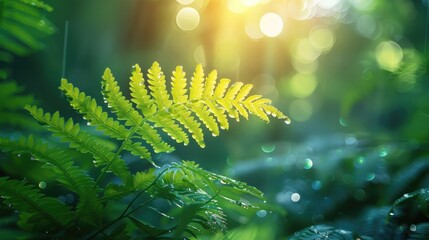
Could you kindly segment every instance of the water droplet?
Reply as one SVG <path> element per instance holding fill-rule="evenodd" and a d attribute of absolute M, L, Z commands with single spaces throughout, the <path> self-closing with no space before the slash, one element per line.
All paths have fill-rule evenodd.
<path fill-rule="evenodd" d="M 42 181 L 41 182 L 40 181 L 38 185 L 40 189 L 45 189 L 47 185 L 46 182 Z"/>
<path fill-rule="evenodd" d="M 354 146 L 358 144 L 358 141 L 355 136 L 348 136 L 345 140 L 345 144 L 348 146 Z"/>
<path fill-rule="evenodd" d="M 265 210 L 260 210 L 256 212 L 256 215 L 261 218 L 265 217 L 267 215 L 267 211 Z"/>
<path fill-rule="evenodd" d="M 409 228 L 411 232 L 412 231 L 413 232 L 417 230 L 417 226 L 415 224 L 411 224 Z"/>
<path fill-rule="evenodd" d="M 368 173 L 366 179 L 367 181 L 371 181 L 374 180 L 376 175 L 374 174 L 376 173 Z"/>
<path fill-rule="evenodd" d="M 276 148 L 276 146 L 274 145 L 263 145 L 261 148 L 264 153 L 269 153 L 273 152 Z"/>
<path fill-rule="evenodd" d="M 88 121 L 86 125 L 88 126 L 91 126 L 91 123 L 89 122 Z"/>
<path fill-rule="evenodd" d="M 285 124 L 289 125 L 291 122 L 292 121 L 288 118 L 287 117 L 284 121 Z"/>
<path fill-rule="evenodd" d="M 347 121 L 343 118 L 339 118 L 339 122 L 341 126 L 345 127 L 349 126 L 348 125 Z"/>
<path fill-rule="evenodd" d="M 21 154 L 17 154 L 17 156 L 19 159 L 22 155 Z"/>
<path fill-rule="evenodd" d="M 291 196 L 291 200 L 294 202 L 298 202 L 299 201 L 301 197 L 300 198 L 300 194 L 296 193 L 293 193 Z"/>
<path fill-rule="evenodd" d="M 378 151 L 378 155 L 381 157 L 385 157 L 389 154 L 388 149 L 388 148 L 384 146 L 380 146 L 382 147 L 379 147 Z"/>
<path fill-rule="evenodd" d="M 395 215 L 394 212 L 390 212 L 389 214 L 390 216 L 394 216 Z"/>
<path fill-rule="evenodd" d="M 412 197 L 411 196 L 411 195 L 407 193 L 406 192 L 403 196 L 406 198 Z"/>
<path fill-rule="evenodd" d="M 304 169 L 308 169 L 307 170 L 312 168 L 313 166 L 313 161 L 311 159 L 307 158 L 304 160 Z"/>

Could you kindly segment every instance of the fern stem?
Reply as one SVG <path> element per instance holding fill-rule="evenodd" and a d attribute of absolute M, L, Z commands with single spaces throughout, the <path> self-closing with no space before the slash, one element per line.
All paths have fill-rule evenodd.
<path fill-rule="evenodd" d="M 119 221 L 127 217 L 133 213 L 138 209 L 144 206 L 143 204 L 140 205 L 134 209 L 127 213 L 128 211 L 141 195 L 148 190 L 153 186 L 154 186 L 159 179 L 165 172 L 171 168 L 172 167 L 167 167 L 169 168 L 164 169 L 150 185 L 143 189 L 139 191 L 136 195 L 130 202 L 121 214 L 115 219 L 100 229 L 89 237 L 88 240 L 95 238 L 98 234 L 102 233 L 111 226 L 118 222 Z M 153 200 L 152 198 L 150 201 L 145 202 L 145 204 L 146 204 Z"/>
<path fill-rule="evenodd" d="M 115 156 L 111 162 L 105 167 L 103 171 L 98 177 L 94 185 L 94 189 L 95 189 L 107 172 L 111 166 L 121 153 L 123 150 L 125 146 L 137 129 L 138 126 L 134 126 L 133 129 L 130 130 L 130 134 L 124 139 L 121 145 L 115 154 Z"/>

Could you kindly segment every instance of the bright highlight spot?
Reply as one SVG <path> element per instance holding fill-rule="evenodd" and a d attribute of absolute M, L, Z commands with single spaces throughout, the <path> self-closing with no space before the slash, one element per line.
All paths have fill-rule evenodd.
<path fill-rule="evenodd" d="M 308 169 L 307 170 L 312 168 L 313 166 L 313 161 L 311 159 L 307 158 L 304 160 L 304 169 Z"/>
<path fill-rule="evenodd" d="M 298 121 L 298 122 L 302 122 L 306 121 L 312 116 L 313 112 L 313 108 L 311 104 L 308 101 L 304 100 L 295 100 L 290 104 L 289 109 L 290 115 L 292 119 Z"/>
<path fill-rule="evenodd" d="M 316 8 L 311 4 L 315 4 L 311 1 L 307 0 L 290 0 L 286 2 L 288 3 L 287 8 L 289 15 L 291 15 L 294 19 L 299 20 L 304 20 L 312 18 L 316 13 Z"/>
<path fill-rule="evenodd" d="M 263 145 L 261 148 L 264 153 L 269 153 L 273 152 L 276 148 L 276 146 L 274 145 Z"/>
<path fill-rule="evenodd" d="M 289 88 L 293 95 L 299 98 L 304 98 L 310 96 L 315 90 L 317 86 L 317 81 L 314 75 L 303 74 L 297 73 L 291 79 Z"/>
<path fill-rule="evenodd" d="M 261 32 L 265 35 L 269 37 L 275 37 L 279 35 L 283 30 L 283 21 L 280 15 L 271 12 L 263 15 L 260 20 L 260 26 Z"/>
<path fill-rule="evenodd" d="M 189 7 L 183 7 L 178 13 L 176 17 L 176 23 L 180 29 L 187 31 L 189 31 L 195 29 L 199 24 L 200 20 L 200 16 L 197 10 L 193 8 Z"/>
<path fill-rule="evenodd" d="M 42 189 L 46 188 L 47 185 L 46 182 L 42 181 L 40 182 L 39 182 L 38 186 L 40 186 L 38 187 Z"/>
<path fill-rule="evenodd" d="M 317 50 L 321 52 L 328 52 L 333 47 L 335 39 L 334 34 L 329 28 L 328 28 L 318 27 L 320 28 L 313 28 L 310 33 L 309 35 L 309 39 L 312 46 Z"/>
<path fill-rule="evenodd" d="M 196 0 L 176 0 L 179 4 L 186 5 L 191 4 Z"/>
<path fill-rule="evenodd" d="M 384 41 L 386 42 L 381 42 L 376 48 L 375 55 L 376 53 L 376 59 L 379 66 L 381 68 L 392 72 L 396 70 L 399 66 L 403 57 L 403 53 L 402 49 L 396 42 L 392 41 Z"/>
<path fill-rule="evenodd" d="M 318 6 L 325 9 L 330 9 L 334 7 L 339 4 L 341 0 L 322 0 L 318 1 Z"/>
<path fill-rule="evenodd" d="M 245 4 L 244 5 L 242 0 L 228 0 L 227 3 L 227 7 L 231 12 L 238 13 L 242 13 L 246 11 L 248 7 Z"/>
<path fill-rule="evenodd" d="M 293 193 L 291 196 L 291 200 L 294 202 L 298 202 L 300 199 L 300 195 L 297 193 Z"/>
<path fill-rule="evenodd" d="M 260 4 L 260 0 L 240 0 L 240 2 L 244 5 L 249 7 L 257 5 L 259 2 Z"/>

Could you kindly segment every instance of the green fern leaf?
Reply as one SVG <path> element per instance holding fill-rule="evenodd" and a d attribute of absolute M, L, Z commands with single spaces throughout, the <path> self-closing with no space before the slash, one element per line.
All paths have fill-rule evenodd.
<path fill-rule="evenodd" d="M 70 153 L 60 149 L 51 148 L 47 145 L 30 135 L 28 138 L 22 137 L 16 141 L 0 138 L 0 146 L 3 150 L 19 154 L 24 153 L 31 153 L 33 159 L 44 163 L 43 167 L 50 170 L 55 176 L 55 180 L 62 184 L 71 191 L 76 193 L 80 199 L 77 208 L 77 212 L 82 221 L 95 226 L 99 226 L 101 223 L 102 207 L 101 203 L 97 200 L 97 195 L 94 189 L 95 184 L 94 180 L 76 166 L 74 164 L 70 157 Z"/>
<path fill-rule="evenodd" d="M 165 76 L 162 71 L 161 68 L 157 62 L 154 62 L 148 72 L 148 78 L 150 92 L 154 99 L 158 107 L 158 109 L 162 109 L 167 108 L 171 106 L 172 102 L 169 98 L 170 98 L 166 88 L 166 83 Z"/>
<path fill-rule="evenodd" d="M 84 119 L 88 121 L 89 124 L 96 126 L 97 129 L 103 131 L 109 136 L 114 138 L 118 140 L 124 140 L 129 138 L 129 132 L 130 130 L 126 128 L 117 121 L 113 120 L 113 118 L 108 117 L 108 113 L 103 111 L 102 107 L 98 106 L 96 100 L 86 95 L 77 88 L 75 87 L 65 79 L 62 79 L 60 89 L 69 97 L 69 101 L 72 107 L 84 115 Z M 124 143 L 124 148 L 129 151 L 133 154 L 142 158 L 144 158 L 154 164 L 151 159 L 151 155 L 145 147 L 141 146 L 141 143 L 133 143 L 129 140 Z"/>
<path fill-rule="evenodd" d="M 199 100 L 203 96 L 204 80 L 204 72 L 201 64 L 198 64 L 195 70 L 194 75 L 192 78 L 190 91 L 189 98 L 191 100 Z"/>
<path fill-rule="evenodd" d="M 48 130 L 54 133 L 54 135 L 58 136 L 64 141 L 69 143 L 71 148 L 75 148 L 83 153 L 90 153 L 93 157 L 95 166 L 107 166 L 112 169 L 113 173 L 119 177 L 125 184 L 130 180 L 130 176 L 128 168 L 124 160 L 114 154 L 107 149 L 101 147 L 92 136 L 85 132 L 80 130 L 79 124 L 74 124 L 72 118 L 66 121 L 56 112 L 53 114 L 47 113 L 45 114 L 42 109 L 38 108 L 35 106 L 27 106 L 26 109 L 31 113 L 34 118 L 46 126 Z"/>
<path fill-rule="evenodd" d="M 179 105 L 172 110 L 172 117 L 176 119 L 191 133 L 194 140 L 198 143 L 200 147 L 204 148 L 205 146 L 204 142 L 204 138 L 202 130 L 200 126 L 201 124 L 195 120 L 196 119 L 192 116 L 192 112 L 186 108 L 182 105 Z"/>
<path fill-rule="evenodd" d="M 181 66 L 177 66 L 175 71 L 173 71 L 172 82 L 172 91 L 171 91 L 174 103 L 185 103 L 188 99 L 187 95 L 186 94 L 187 91 L 186 86 L 187 85 L 185 75 L 186 75 Z"/>
<path fill-rule="evenodd" d="M 145 84 L 141 70 L 140 66 L 137 64 L 133 66 L 134 69 L 130 78 L 131 101 L 137 105 L 137 108 L 139 108 L 145 116 L 150 116 L 154 114 L 156 112 L 157 108 L 153 100 L 149 94 L 145 86 L 143 85 Z"/>
<path fill-rule="evenodd" d="M 149 119 L 154 123 L 156 127 L 159 127 L 165 132 L 174 140 L 179 143 L 184 143 L 185 145 L 189 144 L 189 139 L 187 135 L 183 130 L 175 121 L 175 120 L 170 112 L 160 111 L 158 113 Z"/>
<path fill-rule="evenodd" d="M 39 39 L 56 31 L 54 27 L 45 17 L 45 11 L 49 12 L 52 11 L 52 7 L 40 0 L 18 0 L 14 1 L 8 0 L 0 0 L 0 22 L 3 24 L 0 24 L 0 61 L 9 62 L 13 60 L 13 55 L 17 55 L 21 56 L 29 53 L 42 47 L 43 45 Z"/>
<path fill-rule="evenodd" d="M 155 129 L 153 129 L 133 107 L 131 103 L 123 96 L 115 79 L 110 70 L 107 68 L 104 73 L 102 79 L 103 94 L 108 105 L 112 110 L 116 114 L 120 120 L 126 120 L 125 125 L 133 127 L 135 132 L 141 136 L 146 142 L 152 146 L 155 152 L 170 152 L 174 149 L 165 142 L 162 139 Z"/>
<path fill-rule="evenodd" d="M 27 226 L 32 227 L 36 230 L 41 231 L 56 232 L 61 230 L 73 221 L 74 214 L 69 207 L 60 202 L 58 199 L 44 196 L 35 186 L 29 185 L 22 181 L 12 180 L 5 177 L 0 177 L 0 187 L 1 197 L 4 203 L 12 205 L 16 209 L 21 212 L 21 215 L 25 215 L 25 223 Z"/>
<path fill-rule="evenodd" d="M 203 93 L 203 97 L 204 99 L 208 99 L 212 98 L 214 91 L 214 90 L 216 86 L 217 72 L 216 70 L 212 70 L 208 75 L 206 79 Z"/>
<path fill-rule="evenodd" d="M 192 110 L 196 115 L 212 133 L 213 136 L 218 136 L 219 134 L 219 129 L 218 125 L 216 121 L 211 115 L 209 110 L 207 106 L 200 102 L 191 105 Z"/>

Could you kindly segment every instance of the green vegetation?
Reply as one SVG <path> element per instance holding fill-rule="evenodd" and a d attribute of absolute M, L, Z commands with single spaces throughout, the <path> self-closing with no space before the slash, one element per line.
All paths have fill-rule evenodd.
<path fill-rule="evenodd" d="M 429 2 L 425 0 L 244 0 L 108 1 L 0 0 L 0 237 L 6 239 L 197 239 L 266 240 L 347 239 L 429 239 L 429 127 L 428 67 L 429 35 Z M 184 69 L 192 69 L 194 73 L 186 74 Z"/>

